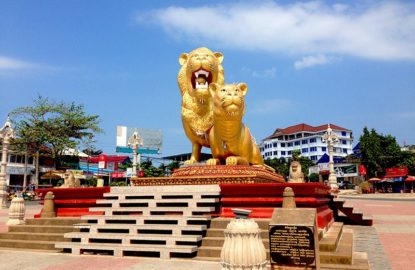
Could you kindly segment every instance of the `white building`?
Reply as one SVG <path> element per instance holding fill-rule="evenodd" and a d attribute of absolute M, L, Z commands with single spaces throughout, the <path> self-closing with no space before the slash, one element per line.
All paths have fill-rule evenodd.
<path fill-rule="evenodd" d="M 304 123 L 284 128 L 277 128 L 273 134 L 264 139 L 259 145 L 261 153 L 264 159 L 282 158 L 291 158 L 293 150 L 300 150 L 302 156 L 307 157 L 316 163 L 324 154 L 328 153 L 327 144 L 322 142 L 322 137 L 328 128 L 328 124 L 326 124 L 314 127 Z M 333 124 L 329 124 L 332 129 L 339 137 L 339 142 L 334 145 L 334 157 L 344 157 L 352 153 L 353 153 L 352 146 L 353 140 L 352 131 L 342 127 Z"/>

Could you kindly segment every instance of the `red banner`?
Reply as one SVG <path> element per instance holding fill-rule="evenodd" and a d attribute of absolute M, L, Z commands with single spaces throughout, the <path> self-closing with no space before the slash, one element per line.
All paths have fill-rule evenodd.
<path fill-rule="evenodd" d="M 363 165 L 359 165 L 359 174 L 362 175 L 367 175 L 367 171 L 365 166 Z"/>
<path fill-rule="evenodd" d="M 385 178 L 391 178 L 400 177 L 408 175 L 408 168 L 405 166 L 401 167 L 388 168 L 386 169 L 386 173 Z"/>

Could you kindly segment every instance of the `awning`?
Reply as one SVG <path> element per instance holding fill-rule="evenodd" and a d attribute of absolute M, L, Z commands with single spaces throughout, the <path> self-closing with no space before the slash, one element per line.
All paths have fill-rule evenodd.
<path fill-rule="evenodd" d="M 371 178 L 367 181 L 370 182 L 378 182 L 382 180 L 378 178 L 377 178 Z"/>
<path fill-rule="evenodd" d="M 415 177 L 411 176 L 408 177 L 403 181 L 407 182 L 411 182 L 415 181 Z"/>

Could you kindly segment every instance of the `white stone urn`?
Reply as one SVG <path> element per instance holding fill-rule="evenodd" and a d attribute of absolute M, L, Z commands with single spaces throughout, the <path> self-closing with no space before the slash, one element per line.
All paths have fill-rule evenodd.
<path fill-rule="evenodd" d="M 16 197 L 12 199 L 11 204 L 9 208 L 9 219 L 6 224 L 9 225 L 21 225 L 25 224 L 24 218 L 25 214 L 25 208 L 24 199 L 21 197 Z"/>
<path fill-rule="evenodd" d="M 224 233 L 225 235 L 225 241 L 221 253 L 221 260 L 222 270 L 246 270 L 250 269 L 255 270 L 265 270 L 267 262 L 266 259 L 266 252 L 260 234 L 260 230 L 258 225 L 253 219 L 235 219 L 229 223 Z"/>

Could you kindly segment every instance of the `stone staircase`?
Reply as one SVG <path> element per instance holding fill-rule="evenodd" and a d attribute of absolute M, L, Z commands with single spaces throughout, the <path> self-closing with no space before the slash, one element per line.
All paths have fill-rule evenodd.
<path fill-rule="evenodd" d="M 366 253 L 354 252 L 353 249 L 353 234 L 352 230 L 342 228 L 344 223 L 334 222 L 323 236 L 323 230 L 319 230 L 319 244 L 321 268 L 324 269 L 345 269 L 364 270 L 369 269 Z M 224 231 L 227 225 L 232 220 L 227 218 L 215 218 L 211 220 L 211 225 L 202 241 L 202 243 L 195 259 L 207 261 L 220 261 L 220 255 L 224 240 Z M 268 229 L 269 219 L 255 219 L 261 230 L 261 237 L 267 252 L 267 257 L 269 260 L 269 236 Z"/>
<path fill-rule="evenodd" d="M 76 230 L 73 226 L 75 223 L 79 223 L 80 219 L 78 218 L 38 218 L 34 219 L 26 219 L 26 225 L 16 225 L 8 227 L 8 232 L 4 233 L 0 233 L 0 248 L 17 249 L 25 249 L 58 252 L 62 250 L 55 247 L 55 243 L 59 241 L 68 241 L 64 238 L 64 234 Z"/>
<path fill-rule="evenodd" d="M 179 257 L 194 257 L 210 222 L 210 214 L 217 211 L 219 200 L 220 190 L 218 185 L 206 185 L 202 186 L 188 185 L 184 186 L 153 186 L 131 187 L 112 187 L 110 193 L 103 194 L 105 199 L 96 202 L 100 207 L 91 208 L 90 211 L 104 211 L 104 216 L 93 215 L 81 216 L 85 222 L 75 225 L 81 231 L 64 234 L 66 239 L 71 239 L 71 242 L 56 243 L 56 247 L 73 254 L 104 254 L 118 256 L 148 256 L 164 258 Z"/>
<path fill-rule="evenodd" d="M 347 224 L 367 226 L 371 226 L 373 225 L 373 221 L 372 217 L 368 215 L 364 215 L 362 211 L 355 209 L 353 205 L 347 204 L 345 199 L 335 197 L 332 201 L 332 208 L 334 215 L 335 220 L 340 221 L 341 221 Z M 343 215 L 339 214 L 340 211 Z"/>

